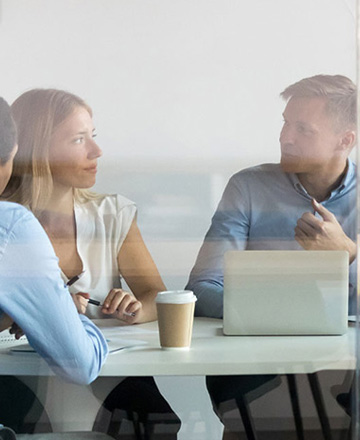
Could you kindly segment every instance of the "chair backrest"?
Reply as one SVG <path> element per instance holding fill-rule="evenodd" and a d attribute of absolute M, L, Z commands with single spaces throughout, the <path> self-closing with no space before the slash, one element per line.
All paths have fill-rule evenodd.
<path fill-rule="evenodd" d="M 23 433 L 46 432 L 52 432 L 52 430 L 48 415 L 39 399 L 32 389 L 18 378 L 14 376 L 5 376 L 0 376 L 0 422 L 5 426 L 10 428 L 18 434 Z"/>
<path fill-rule="evenodd" d="M 0 425 L 0 440 L 16 440 L 16 436 L 15 432 L 11 429 L 3 426 L 4 425 Z"/>

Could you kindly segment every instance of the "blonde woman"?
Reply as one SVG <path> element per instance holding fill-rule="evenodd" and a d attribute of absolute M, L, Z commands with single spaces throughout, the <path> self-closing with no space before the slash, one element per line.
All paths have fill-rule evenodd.
<path fill-rule="evenodd" d="M 12 113 L 18 129 L 19 151 L 14 164 L 14 171 L 6 192 L 10 199 L 30 208 L 46 231 L 54 247 L 65 282 L 84 271 L 84 275 L 73 285 L 74 292 L 86 292 L 94 299 L 100 301 L 102 307 L 88 306 L 86 314 L 90 317 L 115 317 L 130 324 L 156 320 L 156 312 L 154 300 L 157 293 L 165 288 L 157 269 L 144 243 L 136 222 L 136 208 L 134 203 L 119 195 L 102 195 L 87 191 L 95 184 L 98 161 L 103 153 L 95 141 L 95 130 L 90 107 L 80 98 L 64 91 L 51 89 L 34 89 L 23 94 L 12 104 Z M 121 276 L 133 293 L 121 289 Z"/>
<path fill-rule="evenodd" d="M 90 317 L 114 317 L 129 324 L 140 323 L 156 319 L 155 297 L 157 292 L 166 289 L 142 238 L 136 222 L 136 208 L 134 203 L 120 195 L 102 195 L 88 191 L 95 184 L 98 162 L 103 152 L 95 141 L 95 130 L 90 107 L 80 98 L 68 92 L 52 89 L 35 89 L 22 94 L 12 105 L 12 112 L 18 131 L 18 153 L 14 163 L 13 175 L 7 187 L 6 197 L 31 209 L 47 233 L 59 259 L 59 263 L 65 283 L 83 272 L 83 276 L 71 287 L 72 293 L 86 292 L 85 296 L 99 301 L 103 306 L 87 305 L 80 293 L 73 297 L 80 312 L 85 312 Z M 115 405 L 123 406 L 122 396 L 135 387 L 138 392 L 132 393 L 137 403 L 125 402 L 135 411 L 144 412 L 143 403 L 158 402 L 172 413 L 171 409 L 160 395 L 152 378 L 146 378 L 146 388 L 137 378 L 128 378 L 115 389 Z M 121 278 L 125 280 L 132 292 L 122 290 Z M 146 412 L 160 412 L 155 403 L 151 409 L 147 405 Z"/>
<path fill-rule="evenodd" d="M 80 384 L 87 384 L 96 379 L 105 360 L 108 352 L 107 344 L 101 332 L 84 316 L 77 313 L 68 291 L 61 279 L 56 257 L 48 238 L 32 213 L 18 204 L 0 201 L 0 332 L 15 326 L 14 322 L 22 328 L 34 349 L 42 356 L 55 372 L 67 380 Z M 0 407 L 1 423 L 18 432 L 28 432 L 41 416 L 43 408 L 37 400 L 35 394 L 16 377 L 0 375 Z M 11 175 L 13 160 L 17 150 L 17 137 L 15 125 L 10 112 L 10 108 L 4 99 L 0 97 L 0 195 L 3 191 Z"/>
<path fill-rule="evenodd" d="M 10 327 L 14 322 L 22 328 L 31 344 L 56 372 L 71 381 L 78 383 L 89 383 L 96 378 L 107 356 L 108 348 L 102 333 L 85 317 L 78 314 L 66 288 L 61 281 L 56 257 L 47 237 L 38 222 L 30 212 L 17 204 L 0 201 L 0 332 Z M 11 174 L 13 161 L 17 151 L 16 130 L 8 105 L 4 99 L 0 98 L 0 195 L 5 187 Z M 73 331 L 77 333 L 77 340 L 72 337 Z M 62 319 L 67 314 L 67 320 Z"/>

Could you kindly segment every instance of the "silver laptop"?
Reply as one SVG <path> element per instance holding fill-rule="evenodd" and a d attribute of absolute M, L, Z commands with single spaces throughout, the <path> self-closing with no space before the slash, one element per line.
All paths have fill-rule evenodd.
<path fill-rule="evenodd" d="M 273 251 L 230 251 L 225 254 L 224 269 L 224 313 L 223 330 L 225 335 L 340 335 L 347 331 L 349 254 L 343 251 Z"/>

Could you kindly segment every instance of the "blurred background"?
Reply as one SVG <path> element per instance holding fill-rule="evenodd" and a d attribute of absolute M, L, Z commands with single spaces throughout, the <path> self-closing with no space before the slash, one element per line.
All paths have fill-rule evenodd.
<path fill-rule="evenodd" d="M 101 192 L 120 193 L 136 202 L 139 210 L 138 221 L 147 244 L 169 288 L 183 288 L 200 246 L 228 178 L 235 172 L 245 167 L 264 162 L 277 162 L 279 158 L 279 136 L 284 105 L 278 95 L 286 86 L 304 77 L 320 73 L 343 74 L 355 79 L 355 0 L 105 0 L 2 0 L 0 14 L 0 94 L 11 102 L 24 91 L 34 87 L 54 87 L 68 90 L 82 97 L 93 108 L 99 143 L 103 150 L 95 189 Z"/>

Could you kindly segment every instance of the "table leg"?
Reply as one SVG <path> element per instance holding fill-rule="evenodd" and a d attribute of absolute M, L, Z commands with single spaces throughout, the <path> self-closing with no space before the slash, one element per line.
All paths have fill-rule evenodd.
<path fill-rule="evenodd" d="M 293 414 L 294 418 L 296 431 L 298 440 L 304 440 L 304 433 L 302 419 L 298 393 L 296 382 L 295 375 L 287 374 L 286 376 L 288 384 L 289 391 L 292 409 Z"/>
<path fill-rule="evenodd" d="M 325 440 L 332 440 L 331 430 L 328 418 L 326 412 L 323 398 L 321 392 L 320 384 L 316 373 L 308 374 L 307 375 L 312 393 L 319 418 L 321 424 L 323 435 Z"/>
<path fill-rule="evenodd" d="M 241 398 L 243 399 L 236 399 L 236 401 L 242 420 L 247 438 L 247 440 L 257 440 L 256 432 L 253 421 L 246 398 Z"/>

